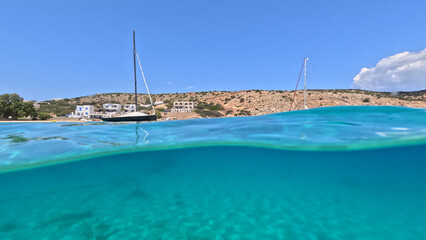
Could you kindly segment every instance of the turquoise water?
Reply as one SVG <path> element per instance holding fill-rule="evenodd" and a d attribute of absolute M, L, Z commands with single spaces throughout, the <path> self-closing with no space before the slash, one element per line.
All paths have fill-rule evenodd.
<path fill-rule="evenodd" d="M 0 239 L 289 239 L 423 239 L 426 235 L 426 110 L 394 107 L 335 107 L 292 112 L 256 117 L 193 120 L 136 124 L 46 123 L 0 123 L 0 203 Z"/>

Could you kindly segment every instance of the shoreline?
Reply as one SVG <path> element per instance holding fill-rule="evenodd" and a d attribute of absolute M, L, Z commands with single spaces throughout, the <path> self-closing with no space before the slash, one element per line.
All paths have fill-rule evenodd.
<path fill-rule="evenodd" d="M 0 124 L 5 123 L 81 123 L 104 122 L 102 121 L 81 121 L 78 119 L 71 119 L 57 118 L 59 119 L 45 120 L 27 120 L 29 119 L 21 120 L 0 120 Z M 157 120 L 157 122 L 164 121 L 188 120 L 191 119 L 208 119 L 213 118 L 211 117 L 198 117 L 194 118 L 179 118 L 167 120 L 161 119 Z M 213 117 L 214 118 L 225 118 L 242 117 L 240 116 L 224 116 L 220 117 Z M 387 106 L 398 107 L 406 107 L 408 106 L 398 105 L 394 106 L 390 105 Z M 407 107 L 409 108 L 426 109 L 426 108 L 420 107 Z M 384 105 L 367 105 L 370 106 L 374 106 L 379 107 Z M 273 114 L 275 113 L 267 113 L 269 114 L 265 114 L 257 115 L 257 116 Z M 184 115 L 187 113 L 176 113 L 179 115 Z M 339 107 L 337 106 L 323 106 L 326 107 Z M 320 107 L 315 107 L 313 108 L 309 108 L 311 109 L 322 108 Z M 299 110 L 292 110 L 295 111 L 301 111 Z M 290 112 L 288 111 L 283 111 L 286 112 Z M 341 105 L 344 106 L 346 105 Z"/>
<path fill-rule="evenodd" d="M 0 123 L 47 123 L 64 122 L 82 122 L 84 121 L 72 120 L 61 120 L 54 119 L 52 120 L 0 120 Z"/>

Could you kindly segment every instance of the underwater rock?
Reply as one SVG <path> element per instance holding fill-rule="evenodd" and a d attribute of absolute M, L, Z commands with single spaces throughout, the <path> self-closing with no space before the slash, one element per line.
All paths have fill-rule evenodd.
<path fill-rule="evenodd" d="M 74 222 L 81 221 L 85 219 L 91 218 L 94 216 L 92 212 L 90 211 L 86 211 L 84 212 L 73 213 L 63 214 L 52 218 L 45 223 L 46 224 L 50 224 L 66 222 L 70 222 L 70 221 Z"/>
<path fill-rule="evenodd" d="M 118 231 L 117 229 L 113 229 L 108 225 L 102 222 L 92 226 L 88 226 L 82 233 L 82 236 L 87 239 L 90 240 L 94 239 L 95 240 L 107 240 L 113 235 L 117 233 Z"/>
<path fill-rule="evenodd" d="M 0 225 L 0 232 L 7 232 L 12 231 L 16 229 L 18 225 L 17 223 L 13 221 L 10 221 L 2 225 Z"/>
<path fill-rule="evenodd" d="M 127 201 L 134 199 L 144 199 L 152 197 L 150 195 L 139 188 L 138 189 L 131 191 L 130 191 L 128 195 L 124 200 Z"/>

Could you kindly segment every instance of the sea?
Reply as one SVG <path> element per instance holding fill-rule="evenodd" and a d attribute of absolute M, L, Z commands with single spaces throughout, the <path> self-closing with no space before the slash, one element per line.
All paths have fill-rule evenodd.
<path fill-rule="evenodd" d="M 361 239 L 411 239 L 415 240 L 426 239 L 426 109 L 383 106 L 350 106 L 321 108 L 249 117 L 218 118 L 144 123 L 110 123 L 94 122 L 72 123 L 0 123 L 0 240 L 47 239 L 56 240 L 181 239 L 196 240 L 205 239 Z"/>

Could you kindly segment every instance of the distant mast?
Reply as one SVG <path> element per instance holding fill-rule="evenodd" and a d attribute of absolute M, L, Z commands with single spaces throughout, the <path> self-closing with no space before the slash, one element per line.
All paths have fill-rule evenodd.
<path fill-rule="evenodd" d="M 136 113 L 138 108 L 137 99 L 137 86 L 136 69 L 136 56 L 135 39 L 135 32 L 133 29 L 133 54 L 134 68 L 134 72 L 135 88 L 135 111 Z"/>
<path fill-rule="evenodd" d="M 308 109 L 306 101 L 307 97 L 306 92 L 306 70 L 307 60 L 308 60 L 310 59 L 306 58 L 304 60 L 304 109 Z"/>
<path fill-rule="evenodd" d="M 306 66 L 308 58 L 304 58 L 304 60 L 302 66 L 300 70 L 298 79 L 296 85 L 293 95 L 293 98 L 290 104 L 289 110 L 287 111 L 291 111 L 294 103 L 295 102 L 296 94 L 302 73 L 304 68 L 304 109 L 308 109 L 306 102 L 306 97 L 307 99 L 306 92 Z"/>

